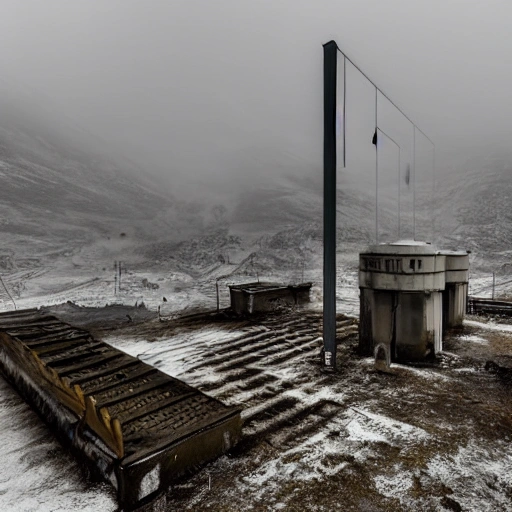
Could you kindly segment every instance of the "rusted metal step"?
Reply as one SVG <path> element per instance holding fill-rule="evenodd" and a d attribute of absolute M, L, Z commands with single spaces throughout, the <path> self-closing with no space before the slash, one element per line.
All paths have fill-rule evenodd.
<path fill-rule="evenodd" d="M 12 336 L 24 341 L 28 346 L 34 347 L 61 340 L 69 341 L 90 336 L 88 332 L 80 329 L 65 328 L 57 331 L 53 331 L 49 333 L 45 331 L 39 334 L 29 333 L 31 334 L 18 334 L 11 331 L 10 332 Z"/>
<path fill-rule="evenodd" d="M 44 316 L 40 318 L 35 318 L 27 321 L 22 318 L 14 320 L 10 319 L 4 320 L 2 321 L 0 316 L 0 328 L 5 329 L 11 329 L 15 331 L 20 328 L 27 331 L 31 329 L 38 330 L 42 330 L 46 328 L 52 328 L 63 325 L 63 323 L 52 316 Z"/>
<path fill-rule="evenodd" d="M 240 439 L 242 422 L 239 408 L 226 406 L 222 403 L 93 337 L 86 331 L 74 328 L 56 318 L 33 311 L 0 314 L 0 370 L 58 434 L 66 436 L 89 465 L 115 486 L 121 508 L 137 508 L 168 488 L 174 479 L 229 450 Z"/>
<path fill-rule="evenodd" d="M 81 338 L 66 342 L 60 341 L 49 345 L 39 346 L 35 348 L 30 347 L 37 355 L 41 359 L 47 364 L 66 357 L 74 356 L 78 356 L 89 350 L 93 350 L 102 346 L 101 344 L 93 342 L 92 338 Z"/>
<path fill-rule="evenodd" d="M 135 366 L 139 366 L 139 360 L 129 355 L 125 355 L 121 358 L 117 359 L 114 361 L 108 361 L 96 367 L 91 367 L 77 371 L 71 374 L 66 376 L 65 380 L 71 385 L 79 385 L 81 386 L 85 383 L 90 382 L 103 377 L 114 374 L 129 367 Z"/>
<path fill-rule="evenodd" d="M 115 389 L 125 383 L 130 382 L 135 379 L 151 374 L 157 371 L 155 368 L 143 363 L 139 364 L 133 364 L 120 368 L 113 368 L 112 372 L 90 379 L 82 379 L 80 382 L 81 387 L 86 394 L 97 394 L 113 388 Z"/>

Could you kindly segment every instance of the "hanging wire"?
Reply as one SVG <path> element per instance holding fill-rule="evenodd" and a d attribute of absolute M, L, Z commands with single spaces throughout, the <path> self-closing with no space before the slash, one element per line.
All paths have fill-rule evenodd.
<path fill-rule="evenodd" d="M 400 199 L 401 195 L 400 188 L 401 166 L 401 148 L 397 141 L 385 132 L 380 128 L 378 126 L 377 131 L 381 133 L 393 143 L 397 147 L 398 151 L 398 237 L 400 238 L 401 225 L 400 224 Z"/>
<path fill-rule="evenodd" d="M 416 125 L 413 124 L 413 188 L 412 186 L 413 194 L 413 240 L 416 240 Z"/>
<path fill-rule="evenodd" d="M 435 145 L 432 148 L 433 155 L 432 153 L 432 195 L 431 206 L 432 212 L 431 210 L 432 226 L 432 242 L 436 241 L 434 238 L 436 233 L 435 212 L 436 211 L 434 203 L 434 200 L 436 196 L 435 191 L 435 166 L 436 160 L 435 149 Z"/>
<path fill-rule="evenodd" d="M 355 62 L 351 59 L 338 47 L 337 48 L 338 50 L 344 57 L 349 62 L 382 94 L 383 98 L 384 97 L 405 117 L 411 124 L 415 126 L 418 131 L 425 137 L 429 140 L 432 145 L 435 146 L 434 142 L 405 114 L 402 109 L 401 109 L 391 100 L 389 96 L 384 93 L 361 69 Z"/>
<path fill-rule="evenodd" d="M 377 134 L 378 126 L 378 89 L 375 85 L 375 139 L 376 161 L 376 184 L 375 207 L 375 218 L 376 240 L 377 245 L 379 241 L 378 224 L 378 138 Z"/>
<path fill-rule="evenodd" d="M 343 119 L 343 129 L 344 153 L 343 158 L 346 167 L 346 67 L 347 60 L 375 89 L 375 135 L 376 137 L 378 126 L 378 92 L 413 126 L 413 168 L 412 172 L 413 184 L 413 239 L 416 240 L 416 172 L 417 168 L 416 161 L 416 130 L 429 141 L 433 149 L 433 159 L 432 163 L 433 167 L 433 197 L 435 197 L 435 144 L 425 132 L 419 128 L 391 98 L 377 86 L 359 66 L 338 47 L 337 50 L 344 56 L 344 68 Z M 376 212 L 375 216 L 376 228 L 376 243 L 378 243 L 378 150 L 377 143 L 376 146 Z M 431 208 L 433 209 L 433 201 L 432 197 Z M 432 209 L 431 215 L 433 220 L 433 211 Z"/>
<path fill-rule="evenodd" d="M 344 54 L 343 67 L 344 84 L 343 93 L 343 166 L 346 167 L 346 94 L 347 84 L 346 73 L 347 75 L 346 68 L 346 63 L 347 59 Z"/>

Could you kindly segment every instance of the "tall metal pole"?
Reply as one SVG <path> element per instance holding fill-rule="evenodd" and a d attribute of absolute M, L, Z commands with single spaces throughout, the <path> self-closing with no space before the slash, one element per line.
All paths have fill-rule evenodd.
<path fill-rule="evenodd" d="M 334 41 L 330 41 L 323 46 L 324 52 L 324 220 L 324 264 L 323 287 L 323 331 L 324 353 L 323 368 L 333 372 L 336 368 L 336 109 L 337 69 L 337 57 L 338 47 Z"/>

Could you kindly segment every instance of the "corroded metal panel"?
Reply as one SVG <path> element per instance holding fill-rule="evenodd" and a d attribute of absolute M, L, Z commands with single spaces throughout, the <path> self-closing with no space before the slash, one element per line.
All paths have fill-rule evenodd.
<path fill-rule="evenodd" d="M 296 285 L 284 285 L 273 283 L 256 282 L 230 286 L 231 308 L 238 314 L 250 314 L 254 313 L 275 311 L 283 307 L 289 307 L 302 304 L 309 302 L 311 283 L 304 283 Z"/>
<path fill-rule="evenodd" d="M 87 332 L 64 323 L 55 318 L 32 310 L 0 314 L 0 368 L 21 394 L 58 433 L 65 436 L 83 456 L 83 460 L 116 488 L 121 507 L 134 508 L 166 489 L 174 479 L 197 466 L 223 453 L 237 442 L 241 434 L 240 410 L 224 404 L 93 337 Z"/>

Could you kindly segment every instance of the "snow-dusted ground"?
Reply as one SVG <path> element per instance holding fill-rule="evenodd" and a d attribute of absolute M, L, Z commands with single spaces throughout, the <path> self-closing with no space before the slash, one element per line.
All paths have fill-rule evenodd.
<path fill-rule="evenodd" d="M 67 450 L 63 447 L 35 413 L 8 384 L 4 379 L 0 377 L 0 438 L 2 442 L 2 448 L 0 468 L 0 508 L 5 511 L 20 512 L 68 512 L 72 510 L 80 510 L 89 512 L 112 511 L 116 508 L 115 496 L 107 484 L 94 484 L 86 480 L 76 461 Z"/>
<path fill-rule="evenodd" d="M 234 269 L 228 265 L 219 265 L 205 270 L 200 278 L 195 279 L 185 272 L 152 270 L 142 271 L 131 269 L 122 275 L 121 290 L 116 289 L 112 271 L 99 269 L 92 277 L 89 269 L 52 269 L 27 272 L 23 271 L 10 273 L 4 279 L 8 288 L 13 288 L 16 283 L 25 282 L 20 294 L 12 294 L 18 309 L 38 307 L 45 305 L 55 305 L 70 301 L 80 306 L 102 307 L 108 304 L 122 304 L 132 306 L 142 302 L 150 309 L 156 311 L 160 305 L 163 313 L 183 312 L 184 309 L 216 310 L 216 280 Z M 358 316 L 359 302 L 358 278 L 356 270 L 345 270 L 340 267 L 337 274 L 338 285 L 337 292 L 337 312 Z M 235 275 L 219 279 L 220 307 L 229 307 L 229 284 L 255 281 L 256 280 L 287 283 L 301 281 L 292 272 L 276 271 L 270 274 L 254 276 Z M 322 300 L 322 271 L 318 269 L 312 269 L 304 272 L 304 281 L 314 282 L 311 299 L 313 307 L 321 308 Z M 13 303 L 0 286 L 0 310 L 14 310 Z M 147 288 L 142 285 L 145 279 L 159 288 Z"/>
<path fill-rule="evenodd" d="M 494 289 L 494 295 L 496 298 L 506 296 L 510 296 L 512 293 L 512 280 L 509 274 L 506 275 L 498 273 L 493 279 L 492 273 L 473 272 L 470 277 L 469 292 L 470 295 L 484 298 L 492 298 L 493 294 L 493 287 Z"/>
<path fill-rule="evenodd" d="M 234 456 L 220 458 L 174 489 L 169 496 L 169 510 L 332 510 L 342 500 L 349 510 L 443 510 L 512 511 L 512 450 L 511 437 L 493 436 L 480 426 L 481 414 L 487 414 L 490 431 L 501 421 L 491 401 L 475 417 L 477 386 L 487 386 L 493 394 L 494 378 L 472 362 L 457 356 L 457 343 L 491 350 L 493 341 L 488 335 L 510 336 L 510 325 L 466 321 L 470 331 L 460 335 L 443 357 L 443 364 L 431 369 L 393 364 L 391 377 L 374 372 L 372 360 L 356 358 L 349 347 L 340 346 L 340 372 L 332 378 L 320 373 L 317 364 L 318 330 L 308 328 L 303 318 L 251 325 L 241 322 L 175 328 L 165 323 L 137 326 L 107 333 L 103 340 L 228 403 L 242 406 L 245 438 L 259 441 Z M 76 463 L 31 410 L 4 381 L 0 379 L 0 433 L 6 447 L 0 466 L 0 508 L 11 511 L 95 510 L 112 511 L 116 509 L 114 492 L 106 485 L 88 483 Z M 180 276 L 168 277 L 149 272 L 126 277 L 126 292 L 116 295 L 99 280 L 80 284 L 85 278 L 76 275 L 76 285 L 62 291 L 62 282 L 44 282 L 60 292 L 16 301 L 24 307 L 55 303 L 72 300 L 84 305 L 103 305 L 114 302 L 130 304 L 141 299 L 155 310 Z M 190 301 L 207 309 L 215 308 L 215 295 L 200 292 L 216 281 L 205 280 L 197 285 L 185 287 L 168 308 L 178 310 Z M 357 275 L 347 271 L 339 275 L 338 310 L 353 314 L 358 310 Z M 134 294 L 142 277 L 162 285 L 158 290 L 142 290 L 139 297 Z M 311 316 L 320 312 L 321 288 L 313 287 Z M 459 408 L 461 401 L 468 400 L 467 418 Z M 42 285 L 35 281 L 30 285 L 42 293 Z M 318 282 L 319 272 L 305 277 Z"/>

